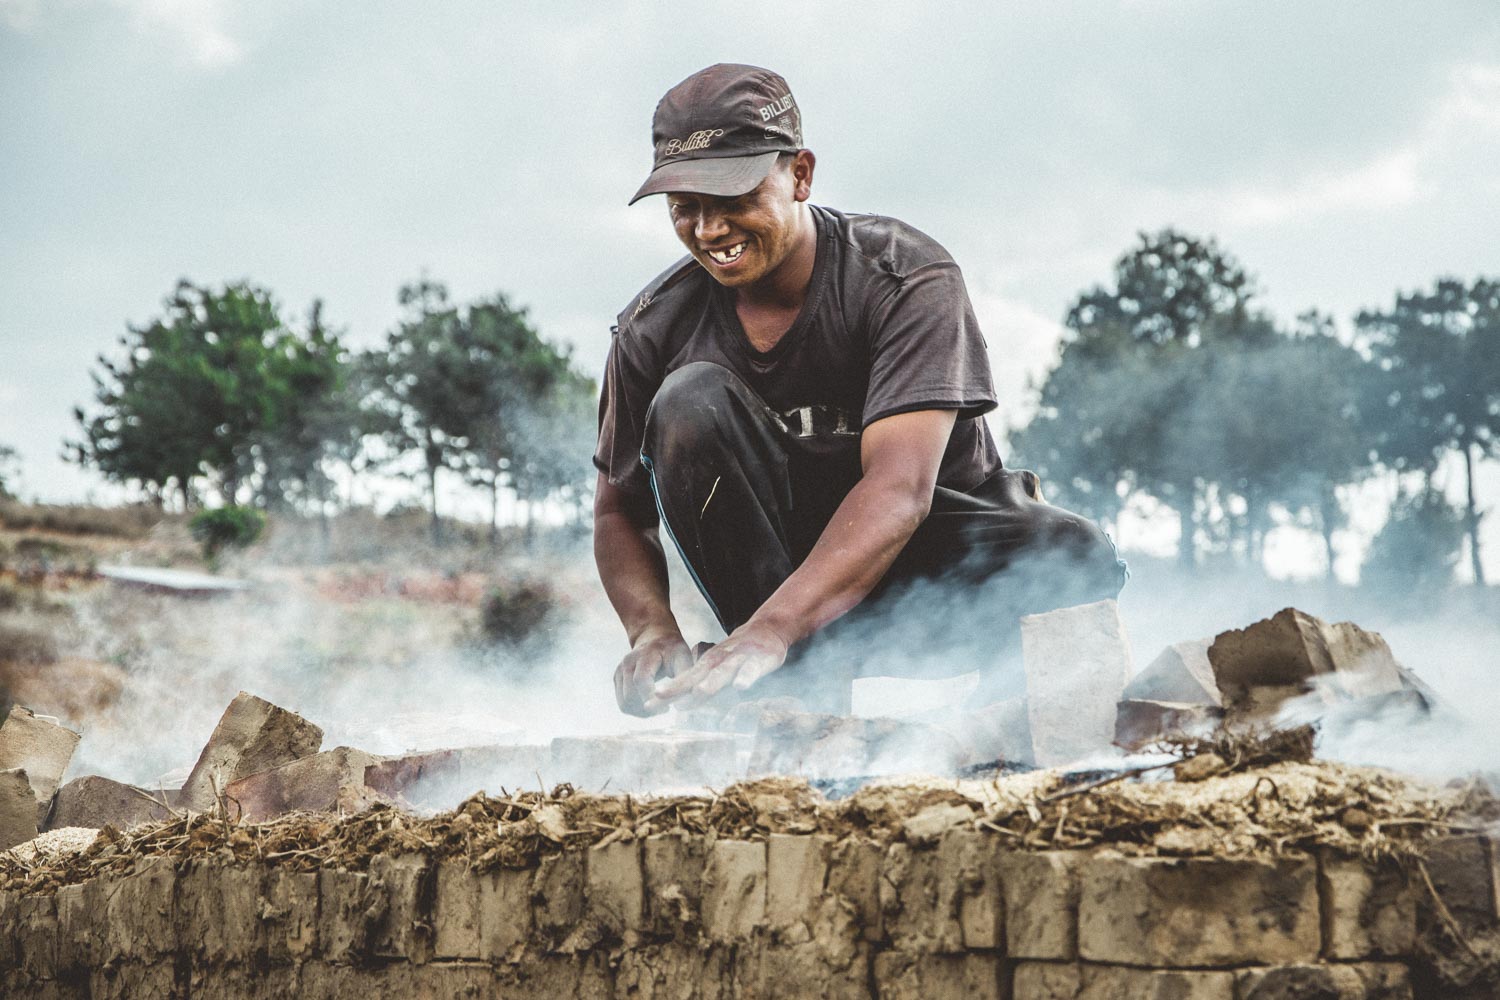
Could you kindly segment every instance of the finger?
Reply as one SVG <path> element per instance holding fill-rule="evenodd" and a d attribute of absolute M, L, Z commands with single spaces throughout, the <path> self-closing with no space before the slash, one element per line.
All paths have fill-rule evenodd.
<path fill-rule="evenodd" d="M 657 680 L 653 692 L 656 697 L 670 700 L 681 696 L 694 688 L 704 675 L 709 671 L 716 660 L 705 658 L 678 673 L 674 677 Z"/>
<path fill-rule="evenodd" d="M 741 662 L 740 658 L 731 657 L 703 676 L 690 692 L 690 704 L 700 704 L 712 698 L 732 682 Z"/>
<path fill-rule="evenodd" d="M 674 677 L 679 675 L 692 668 L 694 661 L 692 654 L 685 644 L 680 644 L 670 649 L 665 658 L 664 665 L 668 675 Z"/>
<path fill-rule="evenodd" d="M 782 661 L 770 655 L 762 655 L 749 659 L 738 671 L 734 680 L 734 687 L 740 691 L 746 690 L 759 680 L 773 672 L 782 665 Z"/>

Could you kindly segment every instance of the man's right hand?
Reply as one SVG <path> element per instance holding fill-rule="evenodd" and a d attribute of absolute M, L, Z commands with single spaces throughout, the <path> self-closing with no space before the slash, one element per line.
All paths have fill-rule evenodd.
<path fill-rule="evenodd" d="M 648 711 L 645 706 L 647 699 L 652 697 L 656 679 L 662 675 L 672 677 L 688 670 L 693 665 L 693 657 L 680 632 L 674 629 L 646 630 L 636 640 L 631 650 L 618 665 L 614 675 L 614 683 L 618 706 L 624 713 L 640 716 L 654 715 L 666 711 L 668 706 L 663 703 Z"/>

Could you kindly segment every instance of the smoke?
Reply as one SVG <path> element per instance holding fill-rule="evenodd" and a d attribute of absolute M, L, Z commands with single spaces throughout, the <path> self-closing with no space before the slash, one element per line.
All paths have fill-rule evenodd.
<path fill-rule="evenodd" d="M 616 708 L 610 675 L 626 648 L 624 635 L 597 581 L 585 539 L 533 556 L 504 554 L 506 576 L 545 580 L 560 602 L 533 639 L 514 647 L 485 643 L 479 633 L 479 611 L 468 602 L 443 598 L 463 578 L 452 571 L 361 564 L 329 567 L 290 558 L 287 544 L 278 547 L 281 564 L 243 564 L 237 568 L 257 585 L 249 592 L 203 601 L 103 585 L 79 600 L 67 650 L 79 658 L 123 666 L 127 681 L 114 703 L 66 723 L 84 731 L 70 774 L 94 773 L 147 785 L 192 766 L 228 702 L 242 689 L 296 712 L 325 729 L 324 748 L 348 744 L 377 754 L 501 743 L 545 743 L 554 736 L 614 733 L 667 725 L 666 717 L 640 721 Z"/>

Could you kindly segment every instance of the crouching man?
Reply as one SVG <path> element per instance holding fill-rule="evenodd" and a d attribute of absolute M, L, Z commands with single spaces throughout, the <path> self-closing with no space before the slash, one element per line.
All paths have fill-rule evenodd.
<path fill-rule="evenodd" d="M 939 580 L 949 594 L 985 594 L 968 612 L 999 647 L 1016 632 L 1018 615 L 1116 596 L 1126 575 L 1112 544 L 1095 523 L 1045 503 L 1033 473 L 1004 469 L 982 414 L 996 407 L 989 356 L 957 265 L 939 244 L 901 221 L 811 205 L 816 158 L 803 144 L 801 111 L 782 77 L 758 67 L 719 64 L 698 72 L 669 91 L 655 108 L 653 170 L 633 199 L 663 194 L 671 223 L 689 255 L 651 282 L 620 314 L 606 365 L 596 455 L 595 553 L 600 577 L 631 643 L 613 678 L 620 709 L 638 715 L 701 702 L 730 687 L 830 704 L 815 658 L 799 655 L 815 636 L 864 615 L 901 615 L 901 594 L 917 581 Z M 662 530 L 676 545 L 728 637 L 694 659 L 670 607 Z M 954 663 L 951 672 L 1002 667 L 996 663 Z"/>

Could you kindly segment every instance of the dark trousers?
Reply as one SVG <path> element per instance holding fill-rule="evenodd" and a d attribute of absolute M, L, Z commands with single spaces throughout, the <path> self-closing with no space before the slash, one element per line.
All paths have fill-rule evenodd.
<path fill-rule="evenodd" d="M 936 487 L 930 512 L 874 591 L 854 610 L 794 652 L 787 666 L 755 687 L 779 695 L 832 671 L 828 658 L 851 662 L 854 675 L 947 676 L 976 669 L 993 674 L 1017 643 L 1019 616 L 1117 596 L 1127 574 L 1111 540 L 1094 522 L 1039 500 L 1035 474 L 1001 469 L 968 494 Z M 817 438 L 799 436 L 729 369 L 700 361 L 680 368 L 665 379 L 648 413 L 642 453 L 663 522 L 726 633 L 744 623 L 807 556 L 841 501 L 861 475 L 857 446 L 829 450 Z"/>

